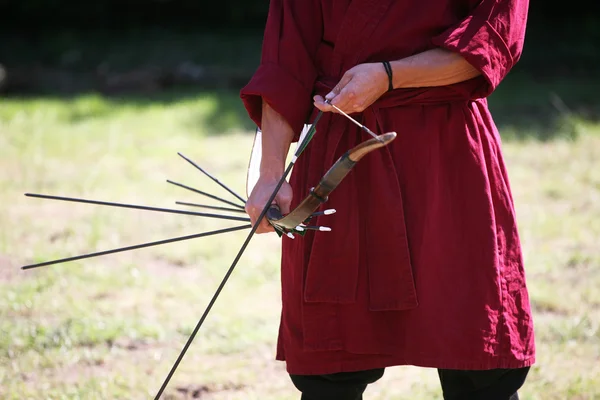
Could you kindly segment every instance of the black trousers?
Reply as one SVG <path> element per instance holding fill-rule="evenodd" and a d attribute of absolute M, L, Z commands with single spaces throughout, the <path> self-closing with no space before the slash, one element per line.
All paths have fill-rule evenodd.
<path fill-rule="evenodd" d="M 437 369 L 439 376 L 444 400 L 519 400 L 517 392 L 523 385 L 529 371 L 529 367 L 517 369 L 499 369 L 478 371 Z M 374 369 L 357 372 L 349 372 L 326 375 L 290 375 L 292 381 L 298 390 L 302 393 L 301 400 L 361 400 L 368 385 L 377 381 L 384 375 L 384 369 Z"/>

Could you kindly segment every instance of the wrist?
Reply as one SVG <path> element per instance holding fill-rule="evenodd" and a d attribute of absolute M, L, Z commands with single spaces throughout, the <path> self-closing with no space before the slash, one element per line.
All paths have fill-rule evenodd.
<path fill-rule="evenodd" d="M 410 70 L 410 64 L 405 60 L 395 60 L 389 63 L 392 67 L 393 79 L 392 85 L 393 83 L 394 88 L 401 88 L 406 87 L 407 81 L 413 76 L 414 72 Z"/>
<path fill-rule="evenodd" d="M 277 157 L 265 157 L 261 160 L 260 171 L 260 175 L 261 179 L 272 180 L 279 180 L 284 172 L 284 161 Z"/>
<path fill-rule="evenodd" d="M 383 61 L 382 63 L 385 73 L 386 81 L 385 79 L 386 87 L 386 91 L 391 91 L 395 88 L 393 78 L 393 69 L 390 62 L 388 61 Z"/>

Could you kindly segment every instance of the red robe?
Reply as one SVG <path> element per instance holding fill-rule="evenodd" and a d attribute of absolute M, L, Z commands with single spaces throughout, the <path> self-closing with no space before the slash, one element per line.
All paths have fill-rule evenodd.
<path fill-rule="evenodd" d="M 332 227 L 332 232 L 313 232 L 293 240 L 283 237 L 281 276 L 283 305 L 276 359 L 286 360 L 288 372 L 295 374 L 320 374 L 401 365 L 457 369 L 515 368 L 533 365 L 535 349 L 533 327 L 513 200 L 501 151 L 500 137 L 485 100 L 520 58 L 524 37 L 528 0 L 271 0 L 260 66 L 240 95 L 251 118 L 260 127 L 263 98 L 289 122 L 296 134 L 317 115 L 311 99 L 315 93 L 326 95 L 348 69 L 361 63 L 400 59 L 438 46 L 457 52 L 483 73 L 478 78 L 445 87 L 398 89 L 386 94 L 364 112 L 353 115 L 379 134 L 395 130 L 399 135 L 393 143 L 364 157 L 329 198 L 325 207 L 338 210 L 335 215 L 319 217 L 314 223 Z M 317 125 L 317 134 L 298 160 L 290 178 L 296 206 L 342 153 L 369 137 L 341 115 L 326 113 Z"/>

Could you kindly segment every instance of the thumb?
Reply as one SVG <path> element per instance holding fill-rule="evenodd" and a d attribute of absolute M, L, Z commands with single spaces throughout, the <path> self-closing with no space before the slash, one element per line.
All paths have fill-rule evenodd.
<path fill-rule="evenodd" d="M 337 96 L 342 90 L 351 80 L 353 76 L 352 73 L 346 72 L 338 83 L 325 97 L 326 100 L 331 100 Z"/>
<path fill-rule="evenodd" d="M 283 215 L 285 215 L 289 213 L 291 209 L 291 204 L 293 195 L 291 191 L 292 190 L 285 190 L 279 194 L 277 200 L 278 205 Z"/>

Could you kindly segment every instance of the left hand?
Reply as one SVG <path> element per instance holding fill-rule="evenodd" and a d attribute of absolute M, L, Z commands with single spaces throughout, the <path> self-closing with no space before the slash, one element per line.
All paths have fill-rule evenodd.
<path fill-rule="evenodd" d="M 388 76 L 382 63 L 366 63 L 357 65 L 346 72 L 340 81 L 330 93 L 326 95 L 324 99 L 321 95 L 314 96 L 314 104 L 316 108 L 325 112 L 337 112 L 334 108 L 325 102 L 326 99 L 331 100 L 331 103 L 339 108 L 347 114 L 361 112 L 367 108 L 372 104 L 388 90 Z"/>

